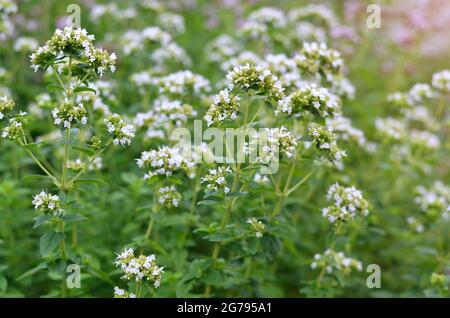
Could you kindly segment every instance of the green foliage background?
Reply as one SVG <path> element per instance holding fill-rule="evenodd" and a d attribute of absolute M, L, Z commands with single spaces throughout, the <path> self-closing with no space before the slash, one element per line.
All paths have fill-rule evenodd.
<path fill-rule="evenodd" d="M 213 285 L 215 296 L 280 297 L 331 296 L 352 297 L 422 297 L 429 287 L 432 272 L 449 273 L 449 222 L 434 222 L 424 234 L 413 233 L 407 228 L 406 217 L 422 213 L 414 202 L 414 188 L 420 184 L 429 185 L 437 179 L 450 183 L 448 141 L 435 156 L 418 158 L 419 165 L 429 164 L 432 172 L 427 176 L 416 166 L 392 162 L 390 144 L 382 145 L 377 153 L 371 154 L 349 145 L 344 172 L 322 169 L 286 201 L 273 235 L 265 237 L 260 243 L 250 269 L 246 260 L 250 242 L 231 242 L 214 270 L 209 268 L 213 243 L 204 238 L 203 229 L 207 230 L 211 223 L 220 221 L 223 210 L 215 205 L 200 205 L 195 208 L 195 219 L 188 212 L 193 190 L 189 179 L 179 181 L 184 202 L 181 209 L 166 212 L 157 217 L 152 241 L 145 244 L 145 252 L 157 254 L 158 263 L 167 269 L 157 293 L 158 297 L 201 296 L 205 282 Z M 150 212 L 142 208 L 152 203 L 152 194 L 134 160 L 148 145 L 133 143 L 129 149 L 107 151 L 104 156 L 104 170 L 94 177 L 102 181 L 84 185 L 72 211 L 88 218 L 77 225 L 78 252 L 73 256 L 82 267 L 82 288 L 68 291 L 71 297 L 112 297 L 114 286 L 120 284 L 120 274 L 114 267 L 115 256 L 125 246 L 143 240 Z M 31 196 L 51 185 L 43 179 L 29 176 L 40 174 L 39 170 L 20 148 L 10 142 L 1 141 L 0 146 L 0 296 L 37 297 L 58 296 L 64 270 L 58 262 L 45 269 L 40 268 L 39 239 L 45 229 L 33 229 L 35 212 L 31 204 Z M 366 29 L 364 18 L 355 23 L 362 40 L 354 46 L 354 52 L 345 58 L 349 78 L 356 88 L 356 98 L 344 104 L 344 112 L 366 135 L 369 140 L 376 140 L 373 119 L 393 114 L 386 100 L 386 96 L 393 91 L 405 91 L 415 82 L 429 82 L 433 72 L 449 67 L 449 52 L 438 58 L 429 59 L 417 51 L 396 46 L 387 41 L 386 29 Z M 326 281 L 320 290 L 312 290 L 318 273 L 310 269 L 310 261 L 315 253 L 323 253 L 331 234 L 330 224 L 321 216 L 320 208 L 326 205 L 325 195 L 329 185 L 344 179 L 360 188 L 371 205 L 369 218 L 349 223 L 336 244 L 348 254 L 363 261 L 364 267 L 371 263 L 379 264 L 382 270 L 382 289 L 370 289 L 366 287 L 367 272 L 353 273 L 342 285 Z M 232 10 L 220 6 L 219 1 L 199 1 L 195 7 L 180 8 L 179 12 L 185 17 L 187 31 L 176 38 L 177 43 L 186 49 L 193 60 L 192 71 L 204 75 L 213 82 L 224 78 L 224 72 L 205 62 L 204 47 L 209 41 L 222 33 L 234 34 L 235 20 Z M 115 43 L 107 42 L 108 32 L 132 28 L 141 29 L 154 23 L 155 15 L 143 12 L 130 21 L 102 21 L 94 23 L 88 19 L 84 4 L 80 2 L 82 24 L 107 50 L 118 52 L 118 71 L 107 76 L 118 83 L 115 93 L 119 101 L 114 111 L 132 116 L 140 110 L 141 100 L 129 80 L 129 75 L 144 69 L 146 59 L 123 59 Z M 10 41 L 0 44 L 0 65 L 12 74 L 6 83 L 11 91 L 18 107 L 24 109 L 40 93 L 47 92 L 41 72 L 32 72 L 27 56 L 14 52 Z M 39 21 L 39 30 L 30 34 L 41 44 L 53 34 L 58 18 L 65 15 L 66 6 L 77 1 L 45 1 L 19 1 L 19 14 Z M 254 195 L 238 201 L 232 215 L 232 222 L 242 227 L 247 218 L 275 205 L 277 198 L 273 191 L 257 190 Z M 262 5 L 275 5 L 287 9 L 302 5 L 307 1 L 262 1 L 251 4 L 241 1 L 244 13 Z M 34 136 L 53 128 L 50 119 L 33 123 L 32 132 Z M 188 218 L 194 225 L 184 244 L 180 246 L 180 238 Z M 207 26 L 206 10 L 211 10 L 218 20 L 218 25 L 211 28 Z M 337 15 L 342 17 L 344 8 L 341 1 L 329 1 Z M 293 177 L 300 180 L 306 173 L 298 168 Z M 396 67 L 386 73 L 383 68 L 387 61 Z M 67 233 L 69 245 L 74 233 L 70 228 Z M 266 204 L 262 208 L 261 196 Z"/>

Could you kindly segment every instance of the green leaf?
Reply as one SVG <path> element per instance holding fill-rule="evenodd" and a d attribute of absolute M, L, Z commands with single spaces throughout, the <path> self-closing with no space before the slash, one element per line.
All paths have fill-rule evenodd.
<path fill-rule="evenodd" d="M 214 242 L 224 242 L 229 241 L 233 239 L 233 237 L 231 234 L 231 233 L 222 232 L 220 233 L 216 233 L 212 235 L 209 236 L 209 241 Z"/>
<path fill-rule="evenodd" d="M 34 226 L 33 224 L 33 229 L 35 229 L 42 225 L 43 224 L 51 220 L 52 218 L 52 216 L 43 214 L 45 215 L 43 215 L 39 216 L 34 219 L 35 221 Z"/>
<path fill-rule="evenodd" d="M 41 238 L 40 241 L 40 252 L 42 256 L 46 256 L 56 248 L 61 241 L 65 239 L 65 235 L 64 233 L 52 231 L 52 232 L 45 233 Z"/>
<path fill-rule="evenodd" d="M 70 215 L 65 215 L 61 217 L 62 221 L 63 219 L 65 223 L 68 224 L 76 222 L 79 222 L 87 219 L 86 217 L 79 214 L 68 214 Z"/>
<path fill-rule="evenodd" d="M 74 91 L 75 93 L 80 92 L 89 91 L 94 93 L 95 94 L 97 93 L 95 89 L 89 87 L 81 86 L 74 89 Z"/>
<path fill-rule="evenodd" d="M 220 203 L 219 201 L 211 200 L 202 200 L 198 202 L 197 201 L 197 205 L 214 205 Z"/>
<path fill-rule="evenodd" d="M 39 271 L 47 268 L 47 266 L 46 262 L 42 262 L 35 267 L 27 271 L 23 274 L 17 278 L 17 281 L 19 281 L 25 278 L 33 275 L 37 272 Z"/>
<path fill-rule="evenodd" d="M 22 176 L 22 181 L 25 181 L 39 179 L 41 180 L 44 179 L 47 181 L 53 181 L 49 176 L 43 175 L 27 175 L 23 177 Z"/>
<path fill-rule="evenodd" d="M 51 84 L 47 85 L 47 90 L 50 91 L 62 91 L 65 89 L 61 86 L 56 84 Z"/>

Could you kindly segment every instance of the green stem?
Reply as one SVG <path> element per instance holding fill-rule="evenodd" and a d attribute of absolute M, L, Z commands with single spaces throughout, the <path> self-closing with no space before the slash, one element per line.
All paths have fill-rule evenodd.
<path fill-rule="evenodd" d="M 66 130 L 65 139 L 64 152 L 64 156 L 62 166 L 61 182 L 61 186 L 63 191 L 66 189 L 66 185 L 65 180 L 66 182 L 67 168 L 67 163 L 69 155 L 69 150 L 70 132 L 70 128 L 67 128 Z"/>
<path fill-rule="evenodd" d="M 33 153 L 33 152 L 26 147 L 27 145 L 26 140 L 25 143 L 19 140 L 18 142 L 29 155 L 33 160 L 41 169 L 45 174 L 50 177 L 57 187 L 60 187 L 60 183 L 58 181 L 45 167 L 38 159 Z"/>

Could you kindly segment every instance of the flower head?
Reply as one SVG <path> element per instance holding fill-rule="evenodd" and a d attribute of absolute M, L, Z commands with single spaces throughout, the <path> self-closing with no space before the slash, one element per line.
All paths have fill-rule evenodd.
<path fill-rule="evenodd" d="M 219 166 L 218 168 L 210 169 L 208 174 L 201 178 L 201 183 L 206 183 L 207 191 L 212 192 L 216 192 L 223 191 L 223 193 L 227 194 L 231 191 L 227 183 L 227 178 L 232 172 L 231 168 L 227 166 Z"/>
<path fill-rule="evenodd" d="M 41 192 L 33 197 L 32 203 L 37 211 L 44 214 L 48 214 L 58 216 L 64 213 L 64 211 L 61 207 L 60 199 L 59 196 L 49 193 L 45 191 L 41 191 Z"/>
<path fill-rule="evenodd" d="M 248 64 L 236 66 L 232 71 L 228 72 L 227 79 L 231 82 L 231 87 L 247 92 L 248 91 L 253 91 L 257 94 L 264 95 L 270 99 L 279 100 L 284 97 L 283 89 L 278 79 L 270 70 L 266 69 L 259 65 L 256 66 Z"/>
<path fill-rule="evenodd" d="M 149 172 L 144 175 L 144 179 L 149 179 L 154 176 L 161 175 L 170 176 L 176 172 L 186 172 L 194 167 L 194 162 L 184 157 L 183 156 L 181 150 L 177 148 L 172 148 L 164 146 L 157 150 L 153 150 L 147 151 L 142 152 L 141 157 L 136 160 L 139 167 L 149 169 Z"/>
<path fill-rule="evenodd" d="M 120 115 L 116 114 L 112 114 L 107 118 L 104 121 L 106 125 L 108 133 L 113 137 L 113 143 L 116 145 L 121 145 L 123 146 L 131 144 L 131 140 L 135 137 L 135 129 L 133 125 L 125 122 Z"/>
<path fill-rule="evenodd" d="M 250 228 L 251 230 L 258 239 L 261 238 L 262 238 L 263 234 L 265 231 L 265 225 L 260 221 L 259 221 L 254 217 L 247 219 L 247 223 L 250 224 Z"/>
<path fill-rule="evenodd" d="M 159 287 L 161 280 L 162 275 L 164 271 L 164 267 L 157 266 L 156 261 L 155 255 L 148 255 L 150 256 L 141 255 L 136 257 L 132 248 L 123 251 L 122 253 L 118 254 L 115 263 L 116 267 L 121 268 L 124 273 L 122 279 L 126 280 L 130 280 L 138 282 L 144 281 L 148 281 L 152 282 L 155 288 Z"/>
<path fill-rule="evenodd" d="M 332 204 L 327 207 L 322 209 L 322 215 L 332 223 L 336 224 L 353 219 L 357 214 L 368 215 L 368 203 L 362 195 L 362 192 L 354 187 L 343 187 L 338 182 L 329 188 L 326 199 Z"/>

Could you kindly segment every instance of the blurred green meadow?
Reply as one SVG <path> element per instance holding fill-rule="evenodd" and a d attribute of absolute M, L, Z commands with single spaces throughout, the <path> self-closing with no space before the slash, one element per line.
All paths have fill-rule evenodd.
<path fill-rule="evenodd" d="M 304 42 L 323 42 L 341 53 L 344 64 L 342 74 L 354 87 L 354 97 L 341 97 L 342 114 L 365 136 L 363 144 L 354 141 L 352 135 L 338 135 L 338 145 L 348 153 L 339 167 L 323 163 L 318 154 L 310 153 L 295 165 L 291 176 L 293 185 L 314 170 L 309 178 L 279 203 L 280 212 L 272 219 L 271 214 L 279 202 L 275 182 L 260 186 L 253 181 L 253 170 L 243 171 L 240 182 L 249 188 L 229 201 L 234 204 L 227 226 L 220 227 L 225 210 L 220 203 L 206 202 L 205 187 L 199 180 L 211 167 L 205 164 L 194 178 L 175 176 L 167 180 L 177 185 L 182 197 L 179 207 L 155 209 L 155 185 L 143 178 L 144 172 L 136 163 L 142 152 L 166 144 L 166 140 L 148 138 L 139 129 L 129 147 L 108 147 L 102 154 L 102 167 L 88 172 L 75 191 L 66 193 L 67 212 L 81 218 L 65 227 L 66 259 L 59 259 L 58 248 L 43 256 L 39 241 L 50 225 L 35 226 L 38 215 L 32 203 L 33 197 L 42 190 L 58 191 L 23 148 L 13 141 L 0 138 L 0 297 L 114 297 L 114 286 L 126 286 L 114 261 L 126 246 L 146 254 L 155 254 L 157 264 L 165 267 L 160 286 L 144 295 L 151 297 L 197 297 L 208 296 L 231 297 L 447 297 L 450 279 L 449 228 L 450 187 L 449 136 L 449 91 L 444 89 L 432 97 L 402 105 L 388 101 L 388 95 L 397 92 L 408 93 L 415 83 L 428 83 L 434 92 L 439 90 L 432 83 L 433 74 L 450 68 L 450 38 L 444 22 L 450 15 L 450 4 L 445 1 L 378 1 L 381 11 L 381 28 L 368 28 L 366 7 L 373 1 L 239 1 L 233 0 L 113 1 L 31 1 L 16 1 L 18 11 L 7 15 L 14 28 L 0 43 L 0 96 L 11 96 L 18 110 L 29 112 L 28 132 L 38 145 L 33 151 L 59 169 L 65 141 L 51 136 L 57 129 L 52 119 L 50 102 L 41 100 L 40 94 L 47 93 L 54 102 L 59 94 L 51 89 L 52 74 L 41 69 L 34 73 L 30 63 L 31 49 L 14 47 L 19 38 L 33 38 L 42 46 L 53 34 L 56 28 L 64 28 L 70 3 L 80 6 L 81 27 L 95 36 L 95 45 L 117 54 L 116 69 L 100 79 L 111 83 L 109 95 L 103 101 L 111 111 L 133 122 L 137 113 L 148 111 L 162 92 L 132 79 L 134 74 L 149 71 L 150 77 L 162 76 L 187 69 L 210 81 L 211 90 L 201 98 L 184 92 L 180 99 L 194 108 L 198 114 L 184 125 L 192 129 L 193 119 L 202 119 L 211 103 L 211 97 L 219 92 L 227 74 L 221 62 L 211 60 L 211 42 L 225 33 L 240 43 L 240 51 L 252 51 L 262 59 L 269 54 L 284 54 L 290 58 L 300 51 Z M 322 5 L 334 14 L 337 24 L 331 26 L 319 19 L 305 17 L 305 21 L 323 31 L 323 39 L 316 34 L 296 35 L 298 42 L 286 37 L 289 32 L 270 30 L 268 43 L 257 37 L 248 39 L 238 31 L 252 12 L 263 7 L 276 8 L 287 14 L 312 3 Z M 168 12 L 182 16 L 185 30 L 171 33 L 173 42 L 184 49 L 191 63 L 169 58 L 160 71 L 152 53 L 158 46 L 146 46 L 130 54 L 124 52 L 123 36 L 127 31 L 156 26 L 169 30 L 160 16 Z M 325 197 L 329 188 L 335 182 L 360 189 L 368 203 L 370 213 L 345 222 L 338 229 L 322 216 L 322 208 L 330 204 Z M 329 274 L 313 267 L 314 257 L 331 248 L 361 262 L 363 269 L 348 271 L 338 269 Z M 378 118 L 396 118 L 405 125 L 401 138 L 391 138 L 375 123 Z M 80 288 L 65 288 L 67 264 L 80 265 Z M 368 288 L 366 267 L 376 263 L 381 270 L 381 288 Z M 247 220 L 256 216 L 266 225 L 262 239 L 249 236 Z M 415 130 L 427 130 L 440 142 L 432 146 L 413 140 Z M 290 162 L 281 161 L 279 172 L 272 177 L 282 185 L 288 177 Z M 271 113 L 276 106 L 272 103 L 261 112 L 269 124 L 279 119 Z M 102 135 L 103 114 L 92 121 L 92 134 Z M 89 153 L 72 149 L 69 158 L 87 160 Z M 406 116 L 418 107 L 426 108 L 414 120 Z M 297 119 L 287 118 L 279 121 L 292 130 Z M 420 202 L 420 186 L 430 190 Z M 221 246 L 219 256 L 212 257 L 216 243 Z M 437 181 L 442 182 L 439 191 L 432 188 Z M 149 238 L 149 219 L 154 220 Z M 2 130 L 7 124 L 5 118 L 0 124 Z"/>

